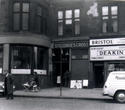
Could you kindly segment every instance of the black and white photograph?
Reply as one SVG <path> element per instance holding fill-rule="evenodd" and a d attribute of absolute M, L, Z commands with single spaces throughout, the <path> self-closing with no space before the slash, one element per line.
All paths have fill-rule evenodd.
<path fill-rule="evenodd" d="M 0 0 L 0 110 L 124 110 L 125 108 L 125 0 Z"/>

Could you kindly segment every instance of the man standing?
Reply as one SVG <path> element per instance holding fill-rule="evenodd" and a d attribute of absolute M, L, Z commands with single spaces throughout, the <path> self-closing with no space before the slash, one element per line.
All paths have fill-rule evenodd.
<path fill-rule="evenodd" d="M 9 98 L 13 99 L 13 79 L 12 74 L 11 74 L 7 72 L 6 74 L 5 81 L 5 88 L 6 92 L 5 90 L 6 94 L 6 98 L 9 99 Z"/>

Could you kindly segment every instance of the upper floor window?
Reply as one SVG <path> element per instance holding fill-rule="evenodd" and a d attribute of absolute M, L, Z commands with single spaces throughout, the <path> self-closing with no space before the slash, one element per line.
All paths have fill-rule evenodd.
<path fill-rule="evenodd" d="M 103 33 L 112 32 L 118 32 L 118 6 L 103 6 L 102 9 L 102 31 Z"/>
<path fill-rule="evenodd" d="M 76 36 L 80 34 L 80 9 L 76 9 L 72 10 L 68 10 L 62 11 L 58 11 L 58 36 L 69 35 L 75 35 Z"/>
<path fill-rule="evenodd" d="M 40 6 L 37 7 L 36 18 L 36 29 L 38 33 L 47 34 L 47 9 Z"/>
<path fill-rule="evenodd" d="M 25 30 L 29 30 L 29 3 L 25 2 L 14 2 L 13 7 L 13 30 L 16 31 Z"/>

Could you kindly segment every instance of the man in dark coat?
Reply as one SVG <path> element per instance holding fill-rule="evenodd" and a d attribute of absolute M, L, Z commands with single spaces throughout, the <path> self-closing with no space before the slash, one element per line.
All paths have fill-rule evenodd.
<path fill-rule="evenodd" d="M 12 74 L 8 73 L 7 72 L 5 79 L 5 84 L 6 92 L 5 90 L 6 94 L 6 98 L 9 99 L 9 98 L 13 99 L 13 79 Z"/>

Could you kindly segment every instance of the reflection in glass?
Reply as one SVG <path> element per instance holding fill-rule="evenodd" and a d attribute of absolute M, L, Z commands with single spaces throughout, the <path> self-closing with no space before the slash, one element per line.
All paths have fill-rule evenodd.
<path fill-rule="evenodd" d="M 66 10 L 65 13 L 65 18 L 72 18 L 72 10 Z"/>
<path fill-rule="evenodd" d="M 74 12 L 74 17 L 76 18 L 80 17 L 80 10 L 79 9 L 75 9 Z"/>
<path fill-rule="evenodd" d="M 111 14 L 113 15 L 117 15 L 118 13 L 118 7 L 116 6 L 112 6 L 111 9 Z"/>
<path fill-rule="evenodd" d="M 63 19 L 63 11 L 58 11 L 58 19 Z"/>
<path fill-rule="evenodd" d="M 32 52 L 32 48 L 28 46 L 12 46 L 11 49 L 11 68 L 14 69 L 30 69 L 31 67 L 31 60 Z"/>
<path fill-rule="evenodd" d="M 29 3 L 23 3 L 23 10 L 21 11 L 25 12 L 29 12 Z"/>
<path fill-rule="evenodd" d="M 102 15 L 108 15 L 108 6 L 104 6 L 103 8 L 102 6 Z"/>
<path fill-rule="evenodd" d="M 19 12 L 20 10 L 20 3 L 14 3 L 13 11 L 15 12 Z"/>

